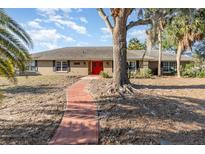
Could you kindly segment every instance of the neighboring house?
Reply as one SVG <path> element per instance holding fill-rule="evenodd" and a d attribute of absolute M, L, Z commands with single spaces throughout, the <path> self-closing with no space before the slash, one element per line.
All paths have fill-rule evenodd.
<path fill-rule="evenodd" d="M 68 48 L 63 48 L 32 54 L 33 62 L 29 63 L 27 72 L 44 75 L 65 74 L 72 75 L 74 76 L 79 75 L 98 74 L 102 71 L 106 72 L 111 76 L 113 72 L 113 47 L 66 47 Z M 158 51 L 156 50 L 151 51 L 150 55 L 145 54 L 145 50 L 127 50 L 128 68 L 129 71 L 136 71 L 142 68 L 150 68 L 155 75 L 157 73 L 158 61 Z M 176 67 L 176 55 L 170 54 L 163 51 L 162 60 L 162 73 L 164 74 L 171 73 Z M 189 63 L 193 59 L 190 57 L 182 56 L 182 64 Z"/>

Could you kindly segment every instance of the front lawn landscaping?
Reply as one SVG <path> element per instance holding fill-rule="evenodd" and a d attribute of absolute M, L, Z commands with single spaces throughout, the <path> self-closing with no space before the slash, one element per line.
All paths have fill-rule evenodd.
<path fill-rule="evenodd" d="M 40 76 L 26 77 L 18 77 L 18 85 L 9 82 L 6 78 L 0 78 L 0 88 L 3 93 L 4 97 L 0 103 L 0 144 L 48 144 L 60 122 L 63 115 L 66 103 L 66 88 L 70 85 L 78 80 L 78 78 L 58 75 L 59 76 Z"/>
<path fill-rule="evenodd" d="M 100 144 L 205 144 L 205 79 L 197 78 L 186 78 L 164 77 L 160 78 L 156 77 L 152 79 L 132 79 L 131 82 L 136 89 L 133 96 L 128 95 L 123 98 L 116 96 L 106 95 L 106 88 L 111 84 L 111 79 L 94 80 L 90 83 L 90 87 L 89 89 L 97 100 L 99 124 L 100 128 L 99 137 Z"/>

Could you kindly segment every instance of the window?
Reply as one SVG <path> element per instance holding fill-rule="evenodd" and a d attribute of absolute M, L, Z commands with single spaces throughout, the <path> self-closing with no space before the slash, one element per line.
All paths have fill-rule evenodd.
<path fill-rule="evenodd" d="M 64 61 L 63 63 L 62 61 L 62 71 L 67 71 L 68 65 L 68 63 Z"/>
<path fill-rule="evenodd" d="M 172 72 L 176 70 L 176 62 L 163 62 L 162 66 L 163 64 L 163 72 L 169 72 L 167 73 Z"/>
<path fill-rule="evenodd" d="M 36 67 L 37 61 L 31 61 L 27 64 L 26 69 L 26 71 L 29 72 L 36 72 Z"/>
<path fill-rule="evenodd" d="M 56 64 L 56 71 L 61 71 L 61 61 L 57 61 Z"/>
<path fill-rule="evenodd" d="M 133 61 L 129 61 L 131 62 L 128 62 L 128 70 L 131 71 L 136 71 L 137 70 L 139 66 L 138 67 L 138 62 Z"/>
<path fill-rule="evenodd" d="M 56 64 L 56 71 L 63 72 L 67 71 L 68 69 L 68 62 L 66 61 L 57 61 Z"/>

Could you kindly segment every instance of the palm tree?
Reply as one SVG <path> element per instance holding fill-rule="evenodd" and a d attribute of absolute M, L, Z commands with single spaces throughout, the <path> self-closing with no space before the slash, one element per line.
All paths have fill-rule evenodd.
<path fill-rule="evenodd" d="M 180 9 L 177 13 L 176 15 L 166 27 L 165 30 L 165 37 L 167 45 L 171 46 L 169 45 L 175 46 L 177 55 L 176 57 L 177 65 L 177 76 L 180 77 L 180 68 L 181 54 L 188 49 L 191 49 L 192 46 L 195 41 L 201 40 L 204 38 L 205 26 L 204 28 L 205 22 L 204 17 L 202 14 L 204 11 L 204 9 Z"/>
<path fill-rule="evenodd" d="M 32 41 L 30 37 L 23 29 L 23 28 L 10 17 L 5 13 L 3 9 L 0 9 L 0 76 L 5 76 L 9 79 L 13 81 L 15 81 L 15 70 L 16 68 L 20 70 L 20 71 L 24 71 L 26 69 L 26 65 L 29 60 L 30 60 L 30 56 L 28 50 L 28 49 L 33 47 L 33 45 Z"/>

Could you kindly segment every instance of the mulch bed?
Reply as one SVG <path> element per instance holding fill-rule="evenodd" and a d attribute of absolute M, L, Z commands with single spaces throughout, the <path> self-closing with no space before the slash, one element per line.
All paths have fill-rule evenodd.
<path fill-rule="evenodd" d="M 130 81 L 136 89 L 133 95 L 128 95 L 123 98 L 118 96 L 106 95 L 103 90 L 111 84 L 111 79 L 104 79 L 91 81 L 89 90 L 97 100 L 99 124 L 100 124 L 100 136 L 99 140 L 100 144 L 205 144 L 205 79 L 194 79 L 184 78 L 180 79 L 172 77 L 168 77 L 164 78 L 142 79 L 134 79 Z"/>
<path fill-rule="evenodd" d="M 46 76 L 22 77 L 18 77 L 18 84 L 14 85 L 3 78 L 0 79 L 0 86 L 4 96 L 0 103 L 0 144 L 48 144 L 60 122 L 64 112 L 66 101 L 66 96 L 65 89 L 70 85 L 79 79 L 75 77 L 70 77 L 64 76 L 58 75 L 60 76 Z"/>

